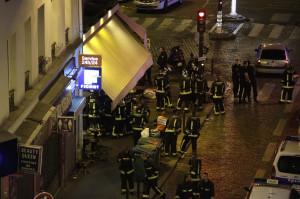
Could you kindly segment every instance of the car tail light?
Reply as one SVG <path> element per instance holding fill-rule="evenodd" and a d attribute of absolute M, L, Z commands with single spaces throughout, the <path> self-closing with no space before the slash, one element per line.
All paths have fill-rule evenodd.
<path fill-rule="evenodd" d="M 259 58 L 257 61 L 257 65 L 260 65 L 261 64 L 261 60 Z"/>

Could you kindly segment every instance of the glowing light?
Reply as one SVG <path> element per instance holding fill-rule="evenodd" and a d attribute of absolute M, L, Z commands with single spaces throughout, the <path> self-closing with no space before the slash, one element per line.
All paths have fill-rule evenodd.
<path fill-rule="evenodd" d="M 200 12 L 199 11 L 198 16 L 202 18 L 203 17 L 205 16 L 205 12 Z"/>
<path fill-rule="evenodd" d="M 231 11 L 230 15 L 237 15 L 236 8 L 236 0 L 232 0 L 231 7 Z"/>
<path fill-rule="evenodd" d="M 112 11 L 110 9 L 108 12 L 108 17 L 109 19 L 112 15 Z"/>
<path fill-rule="evenodd" d="M 93 26 L 91 26 L 91 31 L 90 29 L 91 33 L 91 34 L 95 31 L 95 27 Z"/>
<path fill-rule="evenodd" d="M 84 33 L 82 38 L 84 42 L 86 39 L 86 35 Z"/>
<path fill-rule="evenodd" d="M 100 22 L 99 20 L 100 26 L 104 23 L 104 19 L 102 18 L 100 18 Z"/>

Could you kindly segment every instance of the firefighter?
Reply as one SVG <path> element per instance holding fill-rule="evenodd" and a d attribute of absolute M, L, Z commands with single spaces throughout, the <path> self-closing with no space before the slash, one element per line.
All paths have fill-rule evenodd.
<path fill-rule="evenodd" d="M 214 114 L 217 115 L 221 114 L 225 114 L 224 105 L 224 100 L 225 86 L 225 82 L 224 82 L 221 80 L 220 75 L 217 75 L 216 79 L 212 84 L 211 89 L 211 93 L 214 105 Z"/>
<path fill-rule="evenodd" d="M 203 74 L 199 74 L 201 75 L 195 75 L 195 81 L 194 79 L 192 87 L 193 95 L 193 102 L 196 107 L 201 110 L 203 109 L 203 104 L 205 101 L 205 97 L 206 93 L 209 89 L 208 86 L 207 81 L 203 76 Z"/>
<path fill-rule="evenodd" d="M 121 176 L 121 194 L 125 194 L 127 191 L 128 190 L 130 194 L 133 194 L 134 192 L 134 159 L 129 150 L 127 149 L 123 151 L 118 155 L 119 168 Z M 128 184 L 128 189 L 127 187 Z"/>
<path fill-rule="evenodd" d="M 200 193 L 201 199 L 214 199 L 215 193 L 214 188 L 214 184 L 208 177 L 208 173 L 204 172 L 206 173 L 203 173 L 202 178 L 200 182 Z"/>
<path fill-rule="evenodd" d="M 184 135 L 182 143 L 180 148 L 181 150 L 182 158 L 183 158 L 188 146 L 189 142 L 191 142 L 192 146 L 192 152 L 195 156 L 197 148 L 197 140 L 200 135 L 200 129 L 201 127 L 200 118 L 196 116 L 195 111 L 193 111 L 192 116 L 188 117 L 186 124 L 186 128 L 184 132 Z"/>
<path fill-rule="evenodd" d="M 134 110 L 134 112 L 132 118 L 132 123 L 131 121 L 132 126 L 134 142 L 134 145 L 136 145 L 141 136 L 141 132 L 144 128 L 145 123 L 146 125 L 145 117 L 143 116 L 142 109 L 141 107 L 136 107 Z"/>
<path fill-rule="evenodd" d="M 142 197 L 144 199 L 150 198 L 150 189 L 152 189 L 161 197 L 159 198 L 165 199 L 166 195 L 158 186 L 157 183 L 159 176 L 159 172 L 153 165 L 148 158 L 144 161 L 145 175 L 144 189 Z"/>
<path fill-rule="evenodd" d="M 166 139 L 165 148 L 165 154 L 166 156 L 169 155 L 169 151 L 172 155 L 172 156 L 176 156 L 177 155 L 176 151 L 177 137 L 181 130 L 181 119 L 176 113 L 177 110 L 175 109 L 173 113 L 174 113 L 173 115 L 168 122 L 167 125 L 165 132 L 165 141 Z"/>
<path fill-rule="evenodd" d="M 283 74 L 283 77 L 281 81 L 282 86 L 281 89 L 281 95 L 280 102 L 287 103 L 291 103 L 292 101 L 292 96 L 295 83 L 295 79 L 296 75 L 294 74 L 296 74 L 292 66 L 289 65 L 285 70 Z"/>
<path fill-rule="evenodd" d="M 189 105 L 192 92 L 192 85 L 191 80 L 189 76 L 184 74 L 180 86 L 180 90 L 179 97 L 177 103 L 177 109 L 180 110 L 181 110 L 183 103 L 184 105 L 184 110 L 187 111 L 189 110 Z"/>
<path fill-rule="evenodd" d="M 244 77 L 244 90 L 242 98 L 244 100 L 241 102 L 246 103 L 250 103 L 251 101 L 250 94 L 251 96 L 251 81 L 248 73 L 247 66 L 248 62 L 246 61 L 244 61 L 243 65 L 244 65 L 243 67 L 245 68 Z M 246 100 L 247 98 L 247 102 Z"/>
<path fill-rule="evenodd" d="M 156 76 L 155 81 L 156 98 L 157 102 L 156 103 L 156 110 L 164 110 L 165 108 L 165 104 L 166 88 L 166 83 L 163 75 L 161 74 L 163 73 L 160 73 Z"/>
<path fill-rule="evenodd" d="M 186 68 L 189 74 L 189 75 L 193 75 L 192 74 L 196 69 L 198 60 L 196 59 L 193 53 L 190 54 L 190 58 L 189 60 Z"/>
<path fill-rule="evenodd" d="M 178 199 L 191 199 L 193 195 L 193 189 L 192 185 L 191 176 L 187 174 L 184 177 L 183 183 L 182 183 L 178 185 L 176 190 L 176 194 L 175 198 Z"/>
<path fill-rule="evenodd" d="M 234 64 L 232 66 L 232 80 L 233 90 L 234 98 L 238 98 L 239 87 L 240 81 L 240 67 L 241 69 L 240 60 L 238 59 L 236 59 Z"/>
<path fill-rule="evenodd" d="M 167 52 L 166 51 L 164 47 L 160 47 L 159 49 L 160 53 L 157 60 L 157 64 L 159 65 L 159 69 L 163 69 L 163 70 L 167 68 L 168 58 Z"/>
<path fill-rule="evenodd" d="M 165 104 L 164 105 L 168 107 L 172 107 L 173 106 L 171 100 L 170 85 L 170 84 L 167 72 L 161 71 L 161 73 L 163 76 L 164 83 L 165 87 L 165 92 L 166 90 L 164 101 Z"/>
<path fill-rule="evenodd" d="M 200 159 L 193 155 L 191 159 L 189 160 L 190 170 L 190 174 L 192 183 L 193 191 L 193 198 L 195 199 L 199 199 L 200 195 L 199 182 L 200 184 L 201 174 L 201 159 Z"/>
<path fill-rule="evenodd" d="M 123 99 L 120 104 L 117 107 L 113 114 L 114 116 L 114 125 L 112 131 L 112 136 L 114 137 L 123 136 L 125 134 L 126 130 L 126 109 L 125 102 Z"/>

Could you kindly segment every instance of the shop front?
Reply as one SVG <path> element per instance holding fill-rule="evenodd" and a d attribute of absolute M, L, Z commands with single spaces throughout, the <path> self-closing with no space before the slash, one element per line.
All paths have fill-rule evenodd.
<path fill-rule="evenodd" d="M 147 36 L 145 30 L 134 21 L 128 17 L 119 12 L 117 8 L 115 8 L 115 13 L 112 13 L 110 17 L 107 17 L 106 21 L 97 28 L 90 36 L 85 38 L 83 49 L 83 54 L 102 55 L 102 88 L 112 101 L 112 109 L 114 109 L 118 104 L 129 92 L 129 91 L 135 87 L 137 83 L 143 76 L 146 71 L 153 63 L 152 57 L 147 48 Z"/>

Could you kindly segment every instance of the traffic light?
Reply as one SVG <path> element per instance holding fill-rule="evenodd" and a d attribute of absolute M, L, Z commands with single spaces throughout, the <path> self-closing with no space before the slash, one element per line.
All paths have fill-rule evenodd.
<path fill-rule="evenodd" d="M 3 177 L 16 172 L 17 170 L 17 163 L 18 159 L 17 152 L 17 138 L 11 134 L 7 132 L 1 132 L 0 130 L 0 177 Z"/>
<path fill-rule="evenodd" d="M 223 0 L 219 0 L 218 5 L 218 11 L 222 11 L 223 5 Z"/>
<path fill-rule="evenodd" d="M 197 13 L 197 28 L 198 32 L 205 32 L 206 20 L 206 11 L 204 10 L 199 10 Z"/>

